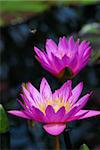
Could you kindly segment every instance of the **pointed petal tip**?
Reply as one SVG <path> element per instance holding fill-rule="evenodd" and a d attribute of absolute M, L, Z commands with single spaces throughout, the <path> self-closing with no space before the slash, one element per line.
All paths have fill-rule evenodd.
<path fill-rule="evenodd" d="M 82 91 L 83 87 L 83 82 L 81 82 L 77 85 L 79 89 L 80 90 Z"/>
<path fill-rule="evenodd" d="M 37 54 L 42 51 L 38 48 L 34 46 L 34 50 L 36 53 Z"/>
<path fill-rule="evenodd" d="M 47 82 L 46 78 L 44 77 L 43 76 L 41 82 Z"/>
<path fill-rule="evenodd" d="M 25 111 L 15 110 L 11 110 L 6 112 L 10 113 L 9 114 L 19 117 L 27 119 L 33 119 L 27 115 L 26 115 Z"/>
<path fill-rule="evenodd" d="M 46 43 L 51 42 L 53 40 L 49 38 L 47 40 L 46 38 Z"/>
<path fill-rule="evenodd" d="M 72 34 L 69 38 L 69 41 L 73 41 L 72 40 L 74 41 L 74 38 Z"/>
<path fill-rule="evenodd" d="M 61 134 L 64 130 L 66 128 L 66 124 L 47 124 L 43 126 L 43 127 L 47 133 L 48 133 L 55 136 Z"/>
<path fill-rule="evenodd" d="M 78 119 L 78 120 L 92 117 L 99 116 L 100 116 L 100 111 L 95 110 L 80 110 L 77 115 L 79 115 L 86 112 L 87 111 L 89 111 L 87 113 Z"/>

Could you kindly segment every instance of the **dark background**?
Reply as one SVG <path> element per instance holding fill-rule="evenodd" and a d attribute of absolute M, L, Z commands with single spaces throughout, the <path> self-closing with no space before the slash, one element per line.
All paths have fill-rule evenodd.
<path fill-rule="evenodd" d="M 34 45 L 40 48 L 44 48 L 46 39 L 51 38 L 57 42 L 58 42 L 59 37 L 64 35 L 67 37 L 74 35 L 74 38 L 80 37 L 82 41 L 83 39 L 90 40 L 93 51 L 95 51 L 88 66 L 78 74 L 75 78 L 73 82 L 73 87 L 81 81 L 85 82 L 84 83 L 84 88 L 83 93 L 87 92 L 92 90 L 93 92 L 91 99 L 87 104 L 85 108 L 90 109 L 100 110 L 100 95 L 99 97 L 100 88 L 99 84 L 100 78 L 99 66 L 100 46 L 100 33 L 98 29 L 100 26 L 96 26 L 100 21 L 100 6 L 97 2 L 97 4 L 85 5 L 72 5 L 72 4 L 68 6 L 64 5 L 53 5 L 43 12 L 39 13 L 35 13 L 32 15 L 27 17 L 27 19 L 23 19 L 23 21 L 14 23 L 15 24 L 8 23 L 0 27 L 1 36 L 0 37 L 0 54 L 1 58 L 0 63 L 0 99 L 2 104 L 6 110 L 15 109 L 20 109 L 20 107 L 16 100 L 19 96 L 21 89 L 21 83 L 29 81 L 35 85 L 39 90 L 39 85 L 42 77 L 46 77 L 51 86 L 53 90 L 57 89 L 60 85 L 58 84 L 58 80 L 44 70 L 36 60 L 34 56 Z M 11 139 L 11 150 L 44 150 L 53 149 L 54 137 L 50 136 L 43 130 L 41 125 L 36 123 L 32 129 L 27 121 L 13 116 L 9 116 L 10 131 Z M 71 131 L 69 132 L 74 149 L 78 149 L 83 143 L 86 143 L 91 150 L 100 150 L 100 126 L 99 117 L 94 117 L 85 120 L 77 121 L 70 123 Z M 91 32 L 84 33 L 82 29 L 86 24 L 94 25 L 95 31 L 94 33 L 94 29 L 91 29 Z M 65 150 L 65 145 L 63 139 L 63 135 L 60 136 L 62 150 Z M 30 32 L 35 30 L 36 28 L 36 33 Z"/>

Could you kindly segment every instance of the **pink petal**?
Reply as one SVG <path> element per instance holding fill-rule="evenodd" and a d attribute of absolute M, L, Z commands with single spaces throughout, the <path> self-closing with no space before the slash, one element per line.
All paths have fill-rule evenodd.
<path fill-rule="evenodd" d="M 74 105 L 74 107 L 70 110 L 71 111 L 67 113 L 64 117 L 64 121 L 66 121 L 66 122 L 70 120 L 75 120 L 75 117 L 74 119 L 72 118 L 76 116 L 75 115 L 79 112 L 81 108 L 83 108 L 86 103 L 86 102 L 88 98 L 87 99 L 86 97 L 85 102 L 83 102 L 78 105 Z M 85 111 L 85 113 L 86 113 L 86 112 Z M 81 115 L 81 114 L 80 113 L 80 115 Z"/>
<path fill-rule="evenodd" d="M 47 124 L 42 127 L 46 130 L 46 132 L 52 135 L 56 135 L 54 136 L 61 134 L 64 130 L 66 128 L 66 124 Z"/>
<path fill-rule="evenodd" d="M 32 119 L 31 120 L 33 119 L 31 117 L 27 115 L 25 111 L 12 110 L 10 111 L 8 111 L 8 113 L 16 116 L 28 119 Z"/>
<path fill-rule="evenodd" d="M 87 94 L 85 95 L 81 98 L 79 100 L 74 106 L 78 106 L 81 105 L 81 107 L 84 107 L 88 100 L 90 96 L 90 94 Z"/>
<path fill-rule="evenodd" d="M 33 107 L 32 108 L 31 110 L 34 120 L 38 122 L 43 122 L 41 123 L 45 122 L 44 119 L 44 115 L 42 111 L 37 108 Z"/>
<path fill-rule="evenodd" d="M 45 54 L 46 55 L 46 58 L 48 62 L 48 64 L 52 70 L 54 70 L 55 72 L 59 73 L 61 69 L 61 64 L 60 65 L 61 62 L 58 57 L 55 56 L 53 53 L 51 53 L 51 58 L 50 58 Z M 59 65 L 58 65 L 59 62 Z M 59 66 L 59 67 L 58 67 Z"/>
<path fill-rule="evenodd" d="M 59 38 L 58 49 L 59 52 L 64 54 L 65 52 L 66 54 L 66 50 L 68 49 L 68 44 L 66 38 L 67 37 L 61 37 L 63 38 Z"/>
<path fill-rule="evenodd" d="M 70 61 L 69 57 L 66 56 L 68 55 L 64 55 L 62 58 L 62 62 L 64 69 L 66 67 L 70 67 L 68 66 Z"/>
<path fill-rule="evenodd" d="M 55 76 L 59 73 L 54 69 L 53 69 L 51 60 L 47 57 L 49 56 L 46 56 L 48 63 L 45 62 L 44 59 L 39 57 L 35 56 L 37 60 L 41 63 L 42 67 L 48 71 Z"/>
<path fill-rule="evenodd" d="M 68 121 L 66 120 L 68 120 L 72 117 L 74 116 L 77 111 L 78 107 L 76 106 L 73 108 L 68 112 L 67 112 L 63 118 L 63 121 L 66 122 Z"/>
<path fill-rule="evenodd" d="M 83 108 L 86 104 L 89 98 L 90 94 L 87 94 L 81 98 L 77 103 L 73 105 L 72 109 L 74 109 L 74 107 L 77 107 L 74 114 L 75 114 Z"/>
<path fill-rule="evenodd" d="M 40 64 L 43 65 L 41 66 L 55 76 L 59 75 L 58 74 L 58 71 L 54 70 L 52 66 L 50 64 L 48 65 L 44 63 Z"/>
<path fill-rule="evenodd" d="M 24 105 L 20 100 L 18 100 L 19 104 L 24 108 L 25 111 L 23 112 L 30 117 L 33 118 L 33 115 L 31 111 L 31 107 L 29 108 Z"/>
<path fill-rule="evenodd" d="M 64 83 L 60 89 L 56 90 L 53 94 L 53 98 L 54 100 L 59 99 L 61 99 L 65 101 L 66 103 L 68 99 L 71 95 L 71 88 L 72 82 L 73 81 L 69 80 L 68 81 Z"/>
<path fill-rule="evenodd" d="M 28 108 L 32 107 L 32 105 L 28 99 L 22 94 L 20 94 L 22 99 L 23 99 L 25 103 Z"/>
<path fill-rule="evenodd" d="M 52 63 L 51 64 L 54 70 L 59 73 L 63 68 L 62 61 L 63 60 L 61 60 L 52 53 L 51 54 L 51 61 Z"/>
<path fill-rule="evenodd" d="M 78 57 L 76 53 L 74 57 L 70 59 L 69 67 L 72 71 L 75 75 L 75 71 L 79 68 L 78 61 Z"/>
<path fill-rule="evenodd" d="M 54 121 L 54 119 L 55 112 L 52 106 L 50 105 L 48 106 L 47 107 L 45 111 L 46 115 L 46 122 L 49 122 L 47 123 L 52 122 Z"/>
<path fill-rule="evenodd" d="M 72 95 L 69 99 L 70 103 L 74 104 L 78 99 L 82 91 L 83 87 L 83 83 L 81 81 L 72 91 Z"/>
<path fill-rule="evenodd" d="M 89 55 L 90 57 L 91 51 L 92 53 L 91 47 L 88 47 L 84 52 L 83 56 L 84 58 Z"/>
<path fill-rule="evenodd" d="M 81 39 L 78 39 L 75 44 L 74 46 L 74 50 L 77 51 L 78 51 L 80 40 Z"/>
<path fill-rule="evenodd" d="M 45 114 L 46 112 L 46 122 L 51 123 L 49 122 L 53 123 L 52 122 L 58 123 L 59 122 L 60 123 L 64 121 L 62 121 L 64 114 L 65 116 L 65 107 L 61 107 L 56 113 L 53 108 L 53 107 L 49 105 L 46 109 Z"/>
<path fill-rule="evenodd" d="M 81 115 L 86 112 L 88 111 L 88 113 L 87 113 L 78 119 L 82 119 L 92 117 L 98 115 L 100 115 L 100 111 L 92 110 L 81 110 L 74 116 L 77 116 Z"/>
<path fill-rule="evenodd" d="M 52 100 L 52 92 L 50 87 L 46 79 L 44 77 L 41 82 L 40 89 L 40 93 L 43 99 L 43 101 L 48 100 Z"/>
<path fill-rule="evenodd" d="M 22 85 L 23 92 L 24 94 L 31 104 L 32 105 L 36 105 L 34 101 L 30 95 L 29 91 L 23 86 Z"/>
<path fill-rule="evenodd" d="M 54 53 L 57 51 L 57 47 L 56 43 L 52 40 L 51 39 L 47 39 L 46 44 L 46 50 L 49 56 L 51 55 L 51 52 Z"/>
<path fill-rule="evenodd" d="M 79 51 L 78 49 L 79 56 L 82 56 L 84 52 L 86 45 L 86 41 L 84 39 L 84 42 L 83 40 L 79 46 Z"/>
<path fill-rule="evenodd" d="M 75 45 L 75 43 L 72 35 L 69 39 L 68 43 L 70 52 L 72 49 L 73 51 L 73 49 Z"/>
<path fill-rule="evenodd" d="M 41 61 L 43 59 L 45 63 L 49 64 L 48 63 L 47 58 L 46 57 L 44 53 L 45 52 L 43 52 L 36 47 L 34 47 L 34 50 L 38 56 Z"/>
<path fill-rule="evenodd" d="M 77 115 L 79 116 L 74 115 L 68 119 L 67 118 L 67 122 L 71 122 L 72 121 L 77 120 L 82 117 L 88 113 L 88 111 L 84 112 L 83 114 Z"/>
<path fill-rule="evenodd" d="M 29 82 L 28 81 L 27 88 L 28 90 L 32 99 L 34 103 L 34 105 L 32 106 L 38 107 L 39 103 L 42 102 L 42 98 L 38 90 Z M 27 95 L 26 94 L 26 96 L 27 96 Z"/>

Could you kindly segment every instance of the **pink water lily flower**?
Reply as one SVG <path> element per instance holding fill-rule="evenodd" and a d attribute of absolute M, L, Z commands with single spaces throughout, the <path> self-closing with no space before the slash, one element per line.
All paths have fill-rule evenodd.
<path fill-rule="evenodd" d="M 82 82 L 77 85 L 73 90 L 72 87 L 72 81 L 70 80 L 64 83 L 62 87 L 54 92 L 53 94 L 48 83 L 45 78 L 43 78 L 40 87 L 40 92 L 30 83 L 29 82 L 25 88 L 25 86 L 21 87 L 23 88 L 23 94 L 21 94 L 22 100 L 23 98 L 24 103 L 18 100 L 24 110 L 15 110 L 7 111 L 11 114 L 24 118 L 32 120 L 43 123 L 43 127 L 49 134 L 54 135 L 58 135 L 62 133 L 66 127 L 67 123 L 72 121 L 86 118 L 98 115 L 100 115 L 100 111 L 92 110 L 83 110 L 83 108 L 86 104 L 88 100 L 90 95 L 89 93 L 79 99 L 79 97 L 83 88 L 83 84 Z"/>
<path fill-rule="evenodd" d="M 80 43 L 79 39 L 75 42 L 72 36 L 71 36 L 67 42 L 66 37 L 62 36 L 64 37 L 60 38 L 59 39 L 58 47 L 57 45 L 53 40 L 49 39 L 47 39 L 45 47 L 46 49 L 46 53 L 43 49 L 43 51 L 40 50 L 36 47 L 34 47 L 34 51 L 36 52 L 37 56 L 36 55 L 37 60 L 41 63 L 42 67 L 48 71 L 53 75 L 57 77 L 59 77 L 63 75 L 66 68 L 70 71 L 71 76 L 73 77 L 77 74 L 78 74 L 80 70 L 84 68 L 87 64 L 89 60 L 91 52 L 91 47 L 88 45 L 91 43 L 84 41 L 83 41 Z"/>

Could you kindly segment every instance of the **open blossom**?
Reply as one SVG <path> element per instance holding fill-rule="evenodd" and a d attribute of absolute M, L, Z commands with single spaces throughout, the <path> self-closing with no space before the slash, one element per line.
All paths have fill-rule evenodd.
<path fill-rule="evenodd" d="M 62 76 L 66 68 L 70 71 L 71 77 L 73 77 L 77 74 L 78 74 L 80 70 L 86 66 L 89 60 L 91 52 L 91 47 L 89 46 L 89 42 L 83 41 L 80 43 L 79 39 L 75 42 L 72 36 L 71 36 L 67 42 L 66 37 L 63 37 L 59 39 L 58 47 L 56 44 L 53 40 L 49 39 L 47 39 L 45 47 L 46 49 L 46 53 L 43 49 L 43 51 L 40 50 L 36 47 L 34 47 L 34 51 L 36 52 L 37 56 L 36 55 L 37 60 L 41 63 L 42 67 L 48 71 L 55 76 L 58 77 Z"/>
<path fill-rule="evenodd" d="M 67 123 L 72 121 L 86 118 L 98 115 L 100 115 L 100 111 L 92 110 L 83 110 L 83 108 L 86 104 L 88 100 L 90 95 L 89 93 L 79 99 L 79 97 L 83 88 L 83 86 L 82 82 L 77 85 L 73 90 L 72 87 L 72 82 L 73 81 L 69 80 L 63 84 L 61 88 L 52 93 L 51 89 L 48 83 L 45 78 L 43 78 L 40 87 L 40 93 L 31 83 L 27 83 L 26 87 L 23 86 L 23 94 L 21 94 L 22 100 L 23 98 L 24 103 L 18 100 L 24 110 L 15 110 L 7 111 L 11 114 L 24 118 L 36 121 L 37 122 L 39 122 L 43 124 L 43 127 L 49 134 L 54 135 L 58 135 L 63 132 L 66 127 Z"/>

